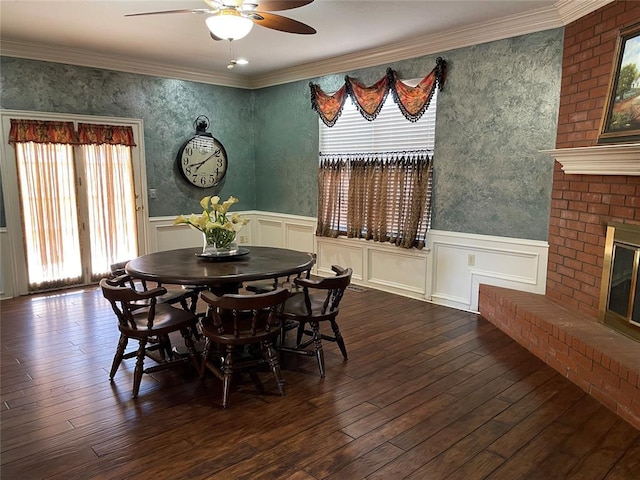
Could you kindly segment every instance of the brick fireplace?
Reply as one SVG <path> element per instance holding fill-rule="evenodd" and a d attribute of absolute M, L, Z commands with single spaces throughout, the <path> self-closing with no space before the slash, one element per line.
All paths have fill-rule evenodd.
<path fill-rule="evenodd" d="M 479 299 L 480 313 L 546 362 L 640 430 L 640 343 L 614 331 L 597 320 L 605 250 L 606 229 L 609 223 L 640 225 L 640 171 L 628 175 L 623 167 L 616 175 L 601 163 L 609 162 L 604 146 L 598 173 L 566 173 L 580 171 L 555 162 L 548 239 L 549 247 L 546 296 L 481 285 Z M 637 22 L 640 17 L 640 2 L 615 1 L 565 27 L 562 81 L 556 150 L 569 152 L 602 148 L 596 146 L 611 73 L 618 31 Z M 640 145 L 630 145 L 632 151 L 630 164 L 640 165 Z"/>

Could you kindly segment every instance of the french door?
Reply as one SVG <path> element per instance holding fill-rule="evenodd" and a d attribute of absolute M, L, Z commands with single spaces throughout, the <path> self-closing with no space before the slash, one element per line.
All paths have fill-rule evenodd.
<path fill-rule="evenodd" d="M 146 252 L 146 196 L 140 195 L 146 188 L 144 162 L 141 153 L 142 123 L 134 120 L 134 133 L 139 146 L 98 144 L 92 145 L 74 145 L 30 142 L 16 143 L 4 152 L 13 153 L 13 161 L 3 162 L 3 171 L 3 187 L 6 199 L 7 227 L 13 235 L 16 254 L 15 268 L 16 294 L 20 294 L 65 286 L 90 284 L 108 273 L 110 264 L 131 258 Z M 111 119 L 77 116 L 74 121 L 101 123 L 133 123 L 127 119 Z M 33 112 L 18 112 L 26 118 L 33 118 Z M 3 111 L 3 132 L 5 124 L 6 111 Z M 16 179 L 12 189 L 11 176 Z M 37 120 L 45 120 L 41 114 Z"/>

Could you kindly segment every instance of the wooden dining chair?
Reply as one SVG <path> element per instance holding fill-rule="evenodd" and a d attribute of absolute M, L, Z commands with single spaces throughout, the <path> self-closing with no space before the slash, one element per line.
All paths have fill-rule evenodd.
<path fill-rule="evenodd" d="M 287 288 L 290 292 L 295 293 L 297 288 L 294 282 L 294 278 L 310 278 L 311 271 L 316 262 L 317 256 L 315 253 L 308 253 L 312 260 L 312 262 L 308 269 L 301 272 L 295 275 L 290 275 L 282 277 L 277 277 L 270 279 L 258 280 L 244 283 L 244 288 L 248 291 L 256 293 L 264 293 L 281 288 Z"/>
<path fill-rule="evenodd" d="M 297 322 L 297 336 L 295 346 L 286 346 L 286 341 L 282 341 L 279 347 L 281 351 L 311 356 L 316 356 L 321 377 L 325 377 L 325 367 L 322 340 L 326 340 L 337 343 L 345 361 L 348 357 L 345 344 L 336 319 L 339 313 L 339 305 L 345 291 L 351 280 L 352 269 L 333 265 L 332 269 L 336 274 L 335 276 L 316 280 L 304 278 L 296 278 L 294 282 L 302 291 L 303 295 L 293 295 L 288 299 L 280 316 L 283 321 L 290 321 Z M 321 334 L 320 329 L 321 322 L 329 322 L 334 335 Z M 303 342 L 305 336 L 309 337 Z"/>
<path fill-rule="evenodd" d="M 228 407 L 231 385 L 234 375 L 247 371 L 260 394 L 264 393 L 264 387 L 257 374 L 257 368 L 266 363 L 271 370 L 281 395 L 285 394 L 284 384 L 277 355 L 273 347 L 275 340 L 280 334 L 280 320 L 278 316 L 289 293 L 286 289 L 280 288 L 270 292 L 253 295 L 228 294 L 217 296 L 208 291 L 202 293 L 201 297 L 209 306 L 207 314 L 201 323 L 203 333 L 206 339 L 200 372 L 201 379 L 208 369 L 223 382 L 223 391 L 222 408 Z M 260 355 L 251 349 L 252 344 L 260 347 Z"/>
<path fill-rule="evenodd" d="M 191 361 L 197 370 L 200 366 L 192 337 L 193 332 L 197 331 L 197 316 L 191 312 L 165 304 L 158 303 L 158 299 L 168 292 L 163 286 L 147 290 L 138 291 L 130 285 L 131 278 L 125 275 L 112 279 L 104 278 L 99 282 L 103 295 L 110 303 L 117 318 L 120 336 L 110 372 L 110 380 L 112 381 L 123 359 L 136 357 L 132 396 L 137 399 L 143 373 L 151 373 L 187 363 Z M 183 337 L 187 351 L 187 356 L 181 356 L 173 350 L 169 334 L 179 331 Z M 129 339 L 136 339 L 139 343 L 138 350 L 125 354 Z M 144 368 L 145 356 L 154 360 L 155 365 Z"/>
<path fill-rule="evenodd" d="M 196 307 L 200 292 L 206 289 L 205 287 L 189 285 L 174 289 L 169 290 L 167 289 L 166 293 L 157 298 L 156 302 L 161 304 L 163 303 L 171 305 L 179 304 L 184 310 L 196 313 Z M 151 288 L 162 287 L 161 283 L 155 283 L 154 287 L 150 286 L 147 281 L 140 279 L 129 278 L 129 285 L 133 288 L 139 290 L 148 290 Z M 122 261 L 110 265 L 111 274 L 111 278 L 116 278 L 126 274 L 125 268 L 128 261 Z"/>

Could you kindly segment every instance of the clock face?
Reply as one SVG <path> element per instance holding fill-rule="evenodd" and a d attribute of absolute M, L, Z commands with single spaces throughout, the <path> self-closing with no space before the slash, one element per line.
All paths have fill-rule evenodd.
<path fill-rule="evenodd" d="M 202 188 L 207 188 L 212 187 L 220 183 L 226 174 L 227 166 L 227 157 L 225 149 L 219 141 L 211 136 L 205 135 L 196 135 L 185 143 L 179 152 L 178 157 L 179 167 L 181 172 L 188 181 L 195 186 Z"/>

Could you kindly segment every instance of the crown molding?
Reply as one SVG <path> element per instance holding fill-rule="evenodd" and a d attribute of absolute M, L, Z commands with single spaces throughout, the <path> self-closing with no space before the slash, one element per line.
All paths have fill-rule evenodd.
<path fill-rule="evenodd" d="M 43 44 L 8 41 L 3 40 L 0 44 L 0 55 L 4 56 L 59 63 L 131 73 L 167 78 L 193 81 L 202 83 L 241 88 L 250 88 L 249 83 L 243 79 L 230 75 L 218 75 L 207 72 L 186 69 L 171 65 L 142 61 L 126 57 L 98 54 L 81 50 L 56 47 Z"/>
<path fill-rule="evenodd" d="M 612 175 L 640 175 L 640 143 L 633 144 L 622 144 L 569 148 L 549 150 L 540 151 L 551 156 L 560 163 L 565 174 Z"/>
<path fill-rule="evenodd" d="M 560 0 L 552 6 L 521 14 L 508 16 L 495 20 L 447 32 L 422 36 L 405 41 L 376 48 L 321 60 L 255 76 L 220 75 L 209 72 L 186 69 L 170 65 L 147 62 L 130 58 L 97 54 L 86 51 L 53 47 L 48 45 L 7 41 L 0 42 L 0 55 L 104 69 L 239 88 L 256 89 L 333 74 L 345 72 L 442 52 L 564 26 L 615 0 Z"/>
<path fill-rule="evenodd" d="M 615 0 L 584 0 L 580 1 L 570 0 L 560 0 L 555 5 L 563 22 L 564 25 L 566 25 L 614 1 Z"/>

